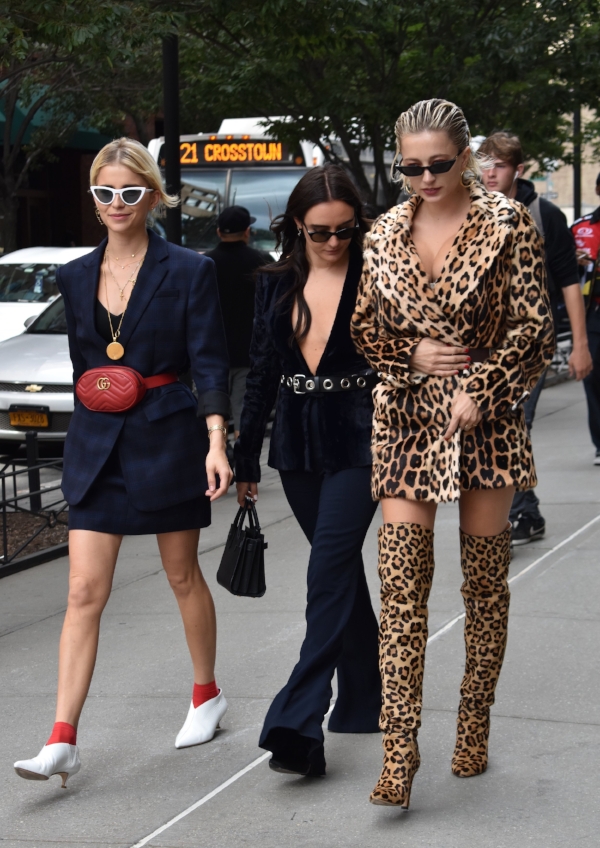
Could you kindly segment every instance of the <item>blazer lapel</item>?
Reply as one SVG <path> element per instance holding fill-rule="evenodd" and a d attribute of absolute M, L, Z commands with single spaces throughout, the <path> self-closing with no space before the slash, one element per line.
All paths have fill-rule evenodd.
<path fill-rule="evenodd" d="M 126 347 L 136 327 L 153 296 L 169 269 L 169 256 L 167 242 L 149 230 L 149 239 L 148 250 L 143 264 L 138 275 L 137 282 L 131 295 L 123 321 L 119 341 Z"/>
<path fill-rule="evenodd" d="M 95 314 L 98 286 L 100 275 L 101 267 L 107 243 L 106 237 L 95 250 L 85 256 L 83 260 L 83 264 L 87 269 L 87 273 L 82 281 L 81 285 L 84 302 L 83 319 L 87 327 L 87 332 L 88 338 L 96 338 L 101 346 L 105 349 L 106 343 L 102 337 L 96 332 Z"/>

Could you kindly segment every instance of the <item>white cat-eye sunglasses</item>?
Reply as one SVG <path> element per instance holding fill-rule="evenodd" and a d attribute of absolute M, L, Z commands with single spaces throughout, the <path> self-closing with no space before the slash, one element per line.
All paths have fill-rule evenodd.
<path fill-rule="evenodd" d="M 90 186 L 90 191 L 98 202 L 103 205 L 109 205 L 114 202 L 115 196 L 119 195 L 123 203 L 130 206 L 138 204 L 146 193 L 154 191 L 154 189 L 139 186 L 116 189 L 105 186 Z"/>

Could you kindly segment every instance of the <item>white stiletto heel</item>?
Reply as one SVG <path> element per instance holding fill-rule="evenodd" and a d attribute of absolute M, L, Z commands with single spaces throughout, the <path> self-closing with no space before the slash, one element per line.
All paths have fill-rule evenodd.
<path fill-rule="evenodd" d="M 196 708 L 191 704 L 184 724 L 176 738 L 175 748 L 182 748 L 202 744 L 209 741 L 213 738 L 221 720 L 229 707 L 221 689 L 219 694 Z"/>
<path fill-rule="evenodd" d="M 38 755 L 34 758 L 15 762 L 14 767 L 17 774 L 24 779 L 33 780 L 47 780 L 54 775 L 59 775 L 62 780 L 61 788 L 66 788 L 67 778 L 77 773 L 81 767 L 81 763 L 77 746 L 64 743 L 55 743 L 44 746 Z"/>

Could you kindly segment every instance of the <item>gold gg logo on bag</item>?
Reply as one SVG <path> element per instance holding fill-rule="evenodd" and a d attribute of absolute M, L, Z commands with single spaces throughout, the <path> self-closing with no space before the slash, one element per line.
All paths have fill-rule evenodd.
<path fill-rule="evenodd" d="M 97 379 L 97 388 L 100 390 L 108 390 L 111 385 L 110 380 L 104 376 Z"/>

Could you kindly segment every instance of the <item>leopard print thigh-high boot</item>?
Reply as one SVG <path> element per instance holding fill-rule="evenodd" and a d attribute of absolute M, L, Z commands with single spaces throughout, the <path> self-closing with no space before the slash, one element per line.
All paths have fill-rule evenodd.
<path fill-rule="evenodd" d="M 428 632 L 427 621 L 428 615 L 427 606 L 434 570 L 433 547 L 433 532 L 421 525 L 409 523 L 386 523 L 379 530 L 379 575 L 381 580 L 380 659 L 383 698 L 380 725 L 383 732 L 384 761 L 381 776 L 370 797 L 371 804 L 409 808 L 412 780 L 420 764 L 417 735 L 421 720 L 424 661 Z"/>
<path fill-rule="evenodd" d="M 453 773 L 460 777 L 468 777 L 484 773 L 488 763 L 488 742 L 490 726 L 490 707 L 494 703 L 495 691 L 502 665 L 506 646 L 510 592 L 507 584 L 510 559 L 510 526 L 501 534 L 489 537 L 476 537 L 460 532 L 461 550 L 461 563 L 464 580 L 461 590 L 464 599 L 466 615 L 464 633 L 466 652 L 466 666 L 460 692 L 461 697 L 457 722 L 457 738 L 451 766 Z"/>

